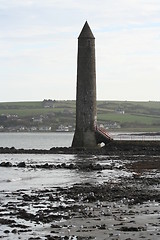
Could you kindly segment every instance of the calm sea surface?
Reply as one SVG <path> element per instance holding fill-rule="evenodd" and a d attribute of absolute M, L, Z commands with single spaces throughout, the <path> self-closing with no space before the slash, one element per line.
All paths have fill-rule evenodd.
<path fill-rule="evenodd" d="M 67 147 L 71 146 L 72 141 L 73 137 L 73 133 L 57 133 L 53 132 L 55 133 L 0 133 L 0 147 L 11 147 L 29 149 L 33 149 L 31 148 L 40 149 L 49 149 L 52 147 Z"/>

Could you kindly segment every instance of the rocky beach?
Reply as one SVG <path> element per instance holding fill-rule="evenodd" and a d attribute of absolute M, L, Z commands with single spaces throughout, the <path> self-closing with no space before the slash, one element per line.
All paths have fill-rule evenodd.
<path fill-rule="evenodd" d="M 6 159 L 0 162 L 0 168 L 2 172 L 6 168 L 10 171 L 13 169 L 27 171 L 45 171 L 45 173 L 63 170 L 73 174 L 94 175 L 93 179 L 84 180 L 64 186 L 55 186 L 36 188 L 18 188 L 12 191 L 0 190 L 0 238 L 9 240 L 12 239 L 28 239 L 26 240 L 41 239 L 49 240 L 56 239 L 71 239 L 75 240 L 96 239 L 101 240 L 110 239 L 114 240 L 119 239 L 125 240 L 138 239 L 158 240 L 160 237 L 160 147 L 159 141 L 145 142 L 118 141 L 109 143 L 105 148 L 95 150 L 95 151 L 80 149 L 77 150 L 69 148 L 53 148 L 49 150 L 29 150 L 38 154 L 46 154 L 47 160 L 47 153 L 53 154 L 58 153 L 73 154 L 77 156 L 77 161 L 51 163 L 46 161 L 44 165 L 37 162 L 22 161 L 16 162 Z M 19 150 L 12 148 L 1 148 L 0 151 L 5 157 L 5 151 L 11 154 L 26 154 L 24 149 Z M 109 173 L 113 175 L 108 176 Z"/>

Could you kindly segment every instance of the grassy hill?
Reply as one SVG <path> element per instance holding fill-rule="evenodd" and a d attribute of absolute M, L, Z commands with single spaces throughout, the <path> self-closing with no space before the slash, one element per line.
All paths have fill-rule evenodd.
<path fill-rule="evenodd" d="M 14 127 L 18 128 L 19 127 L 35 127 L 50 126 L 51 130 L 54 131 L 61 125 L 70 126 L 70 130 L 73 130 L 75 126 L 75 101 L 53 101 L 53 107 L 44 107 L 42 102 L 12 102 L 0 103 L 0 125 L 2 130 L 6 130 L 7 128 Z M 160 102 L 151 102 L 153 101 L 145 102 L 117 101 L 97 101 L 97 110 L 98 124 L 103 124 L 107 128 L 117 131 L 160 131 Z"/>

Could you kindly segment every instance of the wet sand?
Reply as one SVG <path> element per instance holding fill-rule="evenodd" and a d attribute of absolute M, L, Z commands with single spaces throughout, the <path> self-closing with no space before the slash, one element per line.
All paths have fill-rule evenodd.
<path fill-rule="evenodd" d="M 134 239 L 134 240 L 141 239 L 156 240 L 160 239 L 160 160 L 159 147 L 153 146 L 147 149 L 145 144 L 141 150 L 136 146 L 134 154 L 127 154 L 134 150 L 127 147 L 122 151 L 114 146 L 113 152 L 123 163 L 118 166 L 113 162 L 109 167 L 116 170 L 120 168 L 129 173 L 128 176 L 120 176 L 116 181 L 110 180 L 100 183 L 95 183 L 87 182 L 79 184 L 74 184 L 70 187 L 58 187 L 38 189 L 21 189 L 11 192 L 2 191 L 0 201 L 0 238 L 9 240 L 12 239 L 44 239 L 48 240 L 57 239 L 71 239 L 75 240 L 92 239 L 96 239 L 101 240 L 110 239 L 114 240 L 119 239 L 125 240 Z M 81 171 L 94 172 L 99 180 L 107 167 L 102 164 L 94 165 L 85 163 L 85 165 L 71 165 L 51 166 L 53 167 L 67 168 L 71 171 Z M 51 167 L 46 164 L 46 170 Z M 26 167 L 24 163 L 19 167 Z M 42 165 L 38 168 L 45 168 Z M 5 166 L 1 166 L 1 171 Z"/>

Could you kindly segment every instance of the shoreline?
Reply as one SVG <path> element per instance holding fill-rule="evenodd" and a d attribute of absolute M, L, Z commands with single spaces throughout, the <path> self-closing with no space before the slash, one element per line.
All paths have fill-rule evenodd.
<path fill-rule="evenodd" d="M 155 140 L 151 141 L 133 140 L 112 140 L 114 141 L 110 141 L 103 147 L 94 149 L 88 148 L 82 148 L 62 147 L 55 147 L 48 149 L 50 150 L 42 149 L 26 149 L 20 148 L 22 149 L 17 149 L 13 147 L 0 147 L 0 154 L 93 154 L 100 155 L 124 153 L 125 154 L 139 154 L 156 155 L 160 155 L 160 141 Z"/>
<path fill-rule="evenodd" d="M 101 183 L 85 182 L 72 184 L 72 186 L 60 187 L 53 186 L 41 188 L 18 189 L 14 191 L 1 191 L 0 223 L 1 223 L 0 238 L 18 240 L 18 238 L 31 240 L 35 239 L 44 240 L 100 240 L 124 240 L 128 239 L 133 240 L 141 239 L 155 240 L 159 240 L 160 234 L 160 220 L 159 216 L 160 212 L 160 164 L 159 157 L 153 158 L 146 156 L 136 158 L 136 161 L 131 157 L 128 161 L 122 161 L 122 168 L 129 173 L 128 176 L 123 175 L 119 176 L 117 180 L 110 180 Z M 104 170 L 94 170 L 95 177 L 100 179 Z M 88 171 L 88 167 L 84 167 L 82 162 L 82 168 L 78 170 L 72 169 L 72 171 L 84 171 Z M 114 161 L 118 160 L 113 160 L 113 167 L 115 170 Z M 123 158 L 129 158 L 128 154 Z M 91 168 L 89 171 L 94 171 Z"/>

